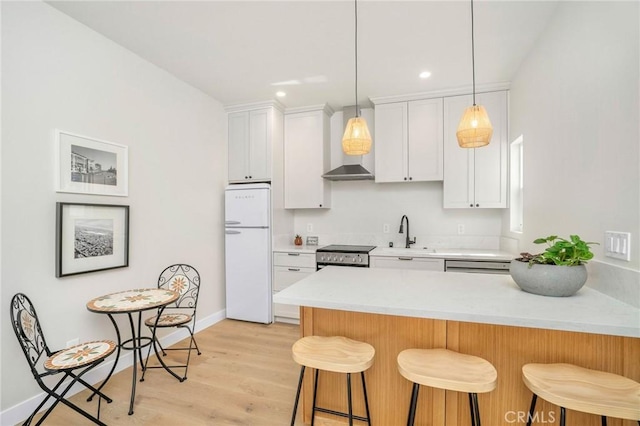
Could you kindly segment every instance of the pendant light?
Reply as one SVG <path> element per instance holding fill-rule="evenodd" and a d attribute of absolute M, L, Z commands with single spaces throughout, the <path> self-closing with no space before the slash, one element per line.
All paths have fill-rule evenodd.
<path fill-rule="evenodd" d="M 358 102 L 358 78 L 357 65 L 358 67 L 357 54 L 358 45 L 357 36 L 357 0 L 355 0 L 355 98 L 356 116 L 348 121 L 342 140 L 342 148 L 344 153 L 348 155 L 361 155 L 369 153 L 371 148 L 372 139 L 365 119 L 361 117 Z"/>
<path fill-rule="evenodd" d="M 493 128 L 485 108 L 480 105 L 476 105 L 475 80 L 475 64 L 474 35 L 473 0 L 471 0 L 471 24 L 472 58 L 473 88 L 473 105 L 465 109 L 463 116 L 458 126 L 456 134 L 459 146 L 463 148 L 475 148 L 484 146 L 489 144 L 493 133 Z"/>

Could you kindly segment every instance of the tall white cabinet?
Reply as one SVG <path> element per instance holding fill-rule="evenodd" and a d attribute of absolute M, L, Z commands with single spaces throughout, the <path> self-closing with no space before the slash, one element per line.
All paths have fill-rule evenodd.
<path fill-rule="evenodd" d="M 507 91 L 496 91 L 476 94 L 476 103 L 483 105 L 486 109 L 494 129 L 493 137 L 489 145 L 471 149 L 459 147 L 456 137 L 457 126 L 465 108 L 473 104 L 471 95 L 444 97 L 444 164 L 443 203 L 445 208 L 507 208 L 507 200 L 508 110 L 508 98 Z"/>
<path fill-rule="evenodd" d="M 286 109 L 284 120 L 284 202 L 286 209 L 315 208 L 331 208 L 330 182 L 322 178 L 323 173 L 329 171 L 330 163 L 330 117 L 334 112 L 327 104 L 318 106 L 292 109 Z"/>
<path fill-rule="evenodd" d="M 377 104 L 375 110 L 375 141 L 376 145 L 375 158 L 375 182 L 386 182 L 435 181 L 443 180 L 443 98 L 437 98 L 402 102 L 397 102 Z"/>
<path fill-rule="evenodd" d="M 272 146 L 283 118 L 282 111 L 277 105 L 271 102 L 237 106 L 227 108 L 228 116 L 228 177 L 230 183 L 257 182 L 272 181 Z"/>

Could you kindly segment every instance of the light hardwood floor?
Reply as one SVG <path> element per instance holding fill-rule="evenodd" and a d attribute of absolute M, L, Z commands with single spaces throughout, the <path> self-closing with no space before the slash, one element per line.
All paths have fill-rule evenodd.
<path fill-rule="evenodd" d="M 114 400 L 111 404 L 102 403 L 101 420 L 110 425 L 223 425 L 280 426 L 289 424 L 300 368 L 291 358 L 291 346 L 299 337 L 299 326 L 280 323 L 264 325 L 231 320 L 224 320 L 200 332 L 196 336 L 202 355 L 192 354 L 187 380 L 181 383 L 161 369 L 148 369 L 144 382 L 138 382 L 133 416 L 127 415 L 131 386 L 131 367 L 114 375 L 103 390 Z M 94 424 L 60 403 L 46 421 L 46 425 L 88 425 Z M 71 400 L 89 412 L 95 414 L 97 402 L 86 403 L 87 391 L 72 396 Z M 168 352 L 167 358 L 182 356 L 180 352 Z M 318 425 L 330 423 L 316 421 Z M 301 419 L 300 408 L 297 417 Z"/>

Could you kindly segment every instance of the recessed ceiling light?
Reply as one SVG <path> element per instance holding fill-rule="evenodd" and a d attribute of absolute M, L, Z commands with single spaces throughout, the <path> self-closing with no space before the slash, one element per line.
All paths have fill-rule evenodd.
<path fill-rule="evenodd" d="M 427 71 L 424 71 L 419 74 L 419 76 L 422 80 L 423 79 L 429 78 L 431 76 L 431 72 Z"/>
<path fill-rule="evenodd" d="M 286 93 L 282 91 L 278 91 L 277 93 L 276 91 L 276 96 L 279 97 L 285 97 L 286 95 Z"/>

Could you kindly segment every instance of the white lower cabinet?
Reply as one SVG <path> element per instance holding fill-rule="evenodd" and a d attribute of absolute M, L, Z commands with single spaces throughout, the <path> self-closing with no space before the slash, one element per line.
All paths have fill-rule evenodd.
<path fill-rule="evenodd" d="M 273 261 L 274 262 L 273 291 L 274 295 L 316 271 L 316 265 L 315 254 L 311 253 L 283 252 L 274 252 Z M 299 306 L 274 303 L 273 308 L 275 320 L 285 322 L 299 322 Z"/>
<path fill-rule="evenodd" d="M 370 267 L 375 268 L 386 268 L 395 269 L 416 270 L 445 271 L 445 266 L 444 259 L 437 259 L 420 257 L 384 256 L 370 256 Z"/>

